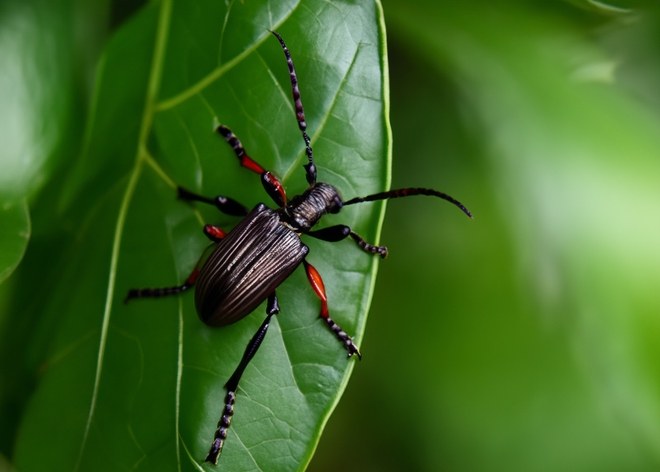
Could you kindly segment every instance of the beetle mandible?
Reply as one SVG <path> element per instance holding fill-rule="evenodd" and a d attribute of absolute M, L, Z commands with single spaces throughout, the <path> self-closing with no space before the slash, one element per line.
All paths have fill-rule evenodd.
<path fill-rule="evenodd" d="M 439 191 L 423 188 L 407 188 L 387 191 L 343 201 L 336 188 L 329 184 L 318 182 L 310 140 L 306 132 L 306 123 L 296 74 L 290 52 L 281 36 L 276 31 L 271 31 L 283 49 L 288 67 L 297 121 L 304 141 L 308 162 L 304 167 L 309 186 L 304 193 L 288 200 L 283 186 L 273 174 L 266 170 L 246 153 L 240 141 L 227 126 L 217 125 L 216 130 L 233 149 L 242 166 L 260 175 L 263 187 L 278 207 L 275 211 L 260 203 L 250 211 L 236 200 L 223 196 L 208 198 L 178 187 L 178 197 L 183 200 L 201 202 L 214 205 L 223 213 L 244 218 L 228 233 L 210 224 L 204 227 L 204 234 L 217 245 L 206 261 L 197 265 L 183 285 L 167 288 L 130 289 L 124 301 L 135 298 L 164 296 L 183 292 L 195 286 L 195 305 L 200 320 L 210 326 L 225 326 L 243 319 L 267 299 L 266 318 L 249 343 L 237 368 L 225 385 L 227 391 L 223 413 L 217 427 L 212 445 L 205 461 L 217 464 L 225 442 L 233 413 L 238 385 L 244 371 L 264 340 L 272 315 L 280 313 L 275 289 L 302 263 L 310 283 L 321 302 L 320 316 L 346 349 L 349 357 L 356 355 L 361 358 L 360 352 L 350 336 L 340 328 L 329 315 L 327 297 L 320 273 L 306 259 L 309 249 L 301 240 L 301 233 L 327 242 L 335 242 L 351 237 L 363 251 L 385 258 L 388 248 L 370 244 L 345 225 L 337 225 L 318 230 L 311 230 L 325 214 L 339 212 L 344 205 L 418 195 L 436 196 L 454 204 L 470 217 L 471 213 L 458 201 Z"/>

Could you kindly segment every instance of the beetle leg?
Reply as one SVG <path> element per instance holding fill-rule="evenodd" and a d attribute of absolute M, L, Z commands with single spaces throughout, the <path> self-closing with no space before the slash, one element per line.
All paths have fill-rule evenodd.
<path fill-rule="evenodd" d="M 305 259 L 303 262 L 308 278 L 313 289 L 321 301 L 322 304 L 320 314 L 319 316 L 324 319 L 324 320 L 330 329 L 344 345 L 348 352 L 349 358 L 355 354 L 361 359 L 361 354 L 355 345 L 351 337 L 344 332 L 339 325 L 336 324 L 332 318 L 330 318 L 327 303 L 327 297 L 323 281 L 318 271 L 310 264 Z"/>
<path fill-rule="evenodd" d="M 200 257 L 194 269 L 186 280 L 183 285 L 165 288 L 156 288 L 130 289 L 124 300 L 125 303 L 134 298 L 159 298 L 164 296 L 177 294 L 188 290 L 194 285 L 199 274 L 206 251 Z M 207 227 L 212 228 L 214 236 L 207 234 L 208 237 L 213 240 L 216 236 L 218 241 L 224 237 L 224 231 L 219 228 L 210 225 L 206 225 L 205 230 L 205 235 L 206 233 Z M 223 233 L 223 237 L 219 235 Z"/>
<path fill-rule="evenodd" d="M 357 243 L 360 248 L 367 252 L 380 255 L 383 258 L 387 257 L 388 251 L 386 246 L 378 246 L 367 243 L 364 239 L 354 232 L 347 225 L 337 225 L 306 233 L 308 235 L 318 239 L 330 242 L 335 242 L 340 241 L 349 236 Z"/>
<path fill-rule="evenodd" d="M 223 213 L 233 216 L 246 216 L 249 212 L 248 208 L 237 201 L 231 198 L 219 195 L 214 198 L 205 197 L 194 193 L 182 187 L 178 187 L 178 198 L 182 200 L 193 201 L 197 201 L 209 204 L 214 205 Z"/>
<path fill-rule="evenodd" d="M 310 185 L 316 184 L 317 174 L 316 167 L 314 163 L 310 139 L 306 132 L 306 123 L 298 82 L 297 76 L 291 56 L 290 52 L 282 38 L 276 31 L 270 32 L 278 39 L 286 57 L 292 89 L 294 104 L 296 111 L 296 117 L 306 145 L 306 152 L 308 159 L 308 164 L 303 166 L 306 172 L 306 179 Z"/>
<path fill-rule="evenodd" d="M 212 225 L 208 224 L 204 226 L 203 233 L 212 241 L 217 243 L 221 240 L 226 236 L 226 232 L 220 228 Z"/>
<path fill-rule="evenodd" d="M 360 248 L 367 252 L 380 255 L 381 258 L 386 258 L 388 254 L 388 250 L 386 246 L 378 246 L 367 243 L 366 241 L 357 234 L 351 230 L 350 234 L 351 238 L 357 243 Z"/>
<path fill-rule="evenodd" d="M 268 315 L 258 330 L 248 344 L 239 365 L 225 385 L 227 392 L 223 413 L 218 423 L 213 442 L 205 461 L 217 465 L 220 454 L 221 454 L 233 414 L 237 388 L 242 375 L 245 369 L 258 350 L 266 334 L 272 316 L 278 312 L 277 299 L 274 292 L 269 296 L 268 303 Z"/>
<path fill-rule="evenodd" d="M 344 239 L 350 235 L 351 231 L 350 227 L 343 225 L 335 225 L 323 229 L 312 231 L 307 232 L 306 234 L 317 239 L 329 242 L 336 242 L 340 241 Z"/>
<path fill-rule="evenodd" d="M 282 207 L 287 203 L 287 199 L 285 190 L 283 186 L 275 176 L 266 170 L 261 176 L 261 181 L 263 186 L 265 190 L 268 194 L 278 206 Z"/>
<path fill-rule="evenodd" d="M 275 291 L 268 297 L 267 303 L 267 307 L 266 311 L 268 315 L 277 314 L 279 314 L 280 310 L 278 300 Z"/>
<path fill-rule="evenodd" d="M 259 164 L 247 155 L 240 141 L 229 128 L 220 124 L 216 128 L 216 132 L 224 137 L 228 144 L 230 144 L 239 160 L 241 166 L 261 175 L 261 181 L 264 188 L 268 194 L 275 202 L 278 206 L 282 206 L 286 204 L 286 194 L 283 186 L 275 176 L 266 170 Z"/>
<path fill-rule="evenodd" d="M 219 123 L 216 128 L 216 132 L 222 136 L 233 149 L 240 163 L 240 165 L 258 174 L 262 174 L 266 171 L 261 165 L 248 156 L 243 147 L 241 142 L 228 127 Z"/>
<path fill-rule="evenodd" d="M 470 212 L 461 202 L 446 194 L 433 189 L 421 188 L 405 188 L 401 189 L 391 190 L 370 195 L 363 197 L 357 197 L 342 203 L 345 205 L 350 205 L 358 203 L 412 196 L 418 195 L 435 196 L 447 201 L 453 204 L 459 208 L 468 216 L 472 219 L 472 215 Z"/>
<path fill-rule="evenodd" d="M 130 300 L 136 298 L 157 298 L 169 295 L 177 294 L 187 290 L 193 286 L 199 273 L 199 268 L 197 265 L 183 285 L 165 288 L 154 288 L 130 289 L 123 302 L 126 303 Z"/>

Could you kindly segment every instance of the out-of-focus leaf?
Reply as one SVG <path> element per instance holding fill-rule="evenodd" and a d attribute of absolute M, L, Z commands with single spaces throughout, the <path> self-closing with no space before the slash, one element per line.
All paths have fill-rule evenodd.
<path fill-rule="evenodd" d="M 286 64 L 278 41 L 267 31 L 274 28 L 285 38 L 294 58 L 320 180 L 334 184 L 346 198 L 376 192 L 388 186 L 389 135 L 384 37 L 378 4 L 354 5 L 350 2 L 251 2 L 191 4 L 164 0 L 141 11 L 119 30 L 106 49 L 98 78 L 94 112 L 86 134 L 83 157 L 65 184 L 60 206 L 79 216 L 80 230 L 35 335 L 35 353 L 47 346 L 40 383 L 22 424 L 15 461 L 21 471 L 42 470 L 44 456 L 53 470 L 199 470 L 209 447 L 223 407 L 225 383 L 264 316 L 263 306 L 243 321 L 223 329 L 210 329 L 197 320 L 191 295 L 121 303 L 129 288 L 176 285 L 187 277 L 208 242 L 201 233 L 202 220 L 229 228 L 237 221 L 210 208 L 199 208 L 176 200 L 176 184 L 209 196 L 227 194 L 250 206 L 266 199 L 257 176 L 238 166 L 232 150 L 212 129 L 215 119 L 231 127 L 252 157 L 280 177 L 291 195 L 304 190 L 304 144 L 296 124 Z M 277 291 L 282 311 L 241 381 L 233 422 L 219 467 L 229 470 L 302 470 L 310 459 L 324 425 L 343 391 L 354 362 L 318 317 L 319 302 L 299 269 Z M 348 241 L 333 244 L 309 240 L 309 260 L 324 276 L 332 317 L 361 343 L 377 261 Z M 327 224 L 346 223 L 369 241 L 377 241 L 383 205 L 365 203 L 327 218 Z M 58 432 L 43 443 L 43 430 Z"/>
<path fill-rule="evenodd" d="M 41 309 L 33 309 L 46 299 L 60 268 L 54 263 L 75 233 L 64 221 L 55 207 L 62 182 L 55 175 L 65 173 L 78 154 L 84 112 L 87 108 L 91 71 L 106 31 L 104 23 L 107 1 L 65 0 L 7 0 L 0 3 L 0 165 L 0 231 L 4 238 L 0 245 L 0 280 L 4 280 L 0 289 L 0 423 L 0 453 L 11 456 L 19 421 L 33 384 L 34 374 L 28 367 L 29 338 L 39 324 Z M 29 243 L 40 236 L 49 240 L 35 251 Z M 31 267 L 21 272 L 26 260 Z"/>
<path fill-rule="evenodd" d="M 84 88 L 84 73 L 83 62 L 93 56 L 103 28 L 94 21 L 99 15 L 84 15 L 84 25 L 81 0 L 29 1 L 6 0 L 0 11 L 0 101 L 0 140 L 3 144 L 0 154 L 0 197 L 13 198 L 29 195 L 47 182 L 58 163 L 70 160 L 70 155 L 56 151 L 71 124 L 76 93 L 83 95 L 76 87 Z M 76 33 L 87 35 L 84 43 L 76 40 Z M 96 2 L 95 8 L 102 12 L 105 2 Z M 87 29 L 94 28 L 93 34 Z"/>
<path fill-rule="evenodd" d="M 394 186 L 420 183 L 442 189 L 465 203 L 476 216 L 469 225 L 425 203 L 390 202 L 382 242 L 390 247 L 390 257 L 381 266 L 365 350 L 379 358 L 353 380 L 322 442 L 313 471 L 325 470 L 338 449 L 355 470 L 516 471 L 660 470 L 660 244 L 660 155 L 658 13 L 639 9 L 626 16 L 602 16 L 576 9 L 560 1 L 445 2 L 441 1 L 385 2 L 391 56 L 394 145 Z M 358 426 L 354 435 L 369 439 L 355 445 L 342 426 L 348 417 Z M 383 456 L 382 443 L 396 443 L 393 452 Z"/>
<path fill-rule="evenodd" d="M 57 143 L 67 111 L 67 95 L 62 96 L 63 83 L 68 80 L 66 67 L 58 69 L 58 60 L 63 59 L 53 39 L 58 36 L 58 29 L 62 28 L 61 16 L 56 16 L 48 25 L 36 5 L 9 1 L 0 13 L 0 68 L 3 72 L 0 76 L 0 101 L 3 105 L 0 109 L 0 140 L 3 144 L 0 156 L 0 190 L 4 196 L 20 197 L 28 194 L 29 190 L 44 181 L 44 165 Z"/>
<path fill-rule="evenodd" d="M 27 5 L 8 0 L 0 10 L 0 104 L 0 143 L 0 211 L 2 215 L 0 233 L 0 282 L 7 278 L 20 262 L 29 238 L 29 210 L 23 198 L 44 178 L 43 171 L 44 163 L 52 152 L 62 129 L 62 115 L 66 113 L 66 96 L 62 97 L 63 85 L 66 80 L 65 68 L 56 71 L 57 61 L 63 59 L 59 48 L 49 47 L 55 38 L 59 39 L 62 26 L 62 16 L 55 14 L 51 23 L 45 22 L 45 15 L 32 5 Z"/>
<path fill-rule="evenodd" d="M 23 256 L 30 233 L 30 220 L 27 205 L 24 199 L 17 202 L 7 202 L 0 205 L 0 219 L 3 223 L 0 227 L 0 284 L 7 278 L 19 263 Z"/>
<path fill-rule="evenodd" d="M 16 267 L 25 253 L 25 247 L 30 236 L 30 215 L 29 215 L 26 202 L 24 200 L 16 202 L 4 202 L 0 208 L 0 218 L 2 222 L 0 229 L 0 283 L 2 283 Z"/>

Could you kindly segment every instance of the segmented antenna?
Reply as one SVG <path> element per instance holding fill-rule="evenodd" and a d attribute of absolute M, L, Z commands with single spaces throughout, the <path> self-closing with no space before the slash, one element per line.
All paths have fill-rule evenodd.
<path fill-rule="evenodd" d="M 412 196 L 416 195 L 435 196 L 447 201 L 453 204 L 462 210 L 465 214 L 471 218 L 473 218 L 469 210 L 457 200 L 446 194 L 433 189 L 421 188 L 405 188 L 403 189 L 391 190 L 363 197 L 357 197 L 345 202 L 344 205 L 348 205 L 365 202 Z"/>
<path fill-rule="evenodd" d="M 296 118 L 306 146 L 306 152 L 309 163 L 305 166 L 307 182 L 311 185 L 316 183 L 317 173 L 313 158 L 312 150 L 309 137 L 306 132 L 306 122 L 296 73 L 290 52 L 281 36 L 276 31 L 270 31 L 279 41 L 286 57 L 292 88 L 293 99 L 296 113 Z"/>

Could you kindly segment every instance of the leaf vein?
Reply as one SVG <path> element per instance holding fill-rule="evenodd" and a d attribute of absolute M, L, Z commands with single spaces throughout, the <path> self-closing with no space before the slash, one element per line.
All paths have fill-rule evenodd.
<path fill-rule="evenodd" d="M 270 33 L 266 33 L 260 38 L 242 52 L 229 61 L 219 66 L 206 76 L 191 86 L 175 96 L 157 103 L 155 108 L 156 112 L 167 110 L 183 102 L 193 96 L 199 93 L 207 87 L 241 62 L 269 38 Z M 276 29 L 286 21 L 297 8 L 294 8 L 276 25 L 272 29 Z"/>
<path fill-rule="evenodd" d="M 95 410 L 98 396 L 109 327 L 112 304 L 115 287 L 120 246 L 129 205 L 141 174 L 146 140 L 151 126 L 153 114 L 153 104 L 157 96 L 163 64 L 165 47 L 170 21 L 172 5 L 172 0 L 163 0 L 160 9 L 153 56 L 140 132 L 136 152 L 135 164 L 131 171 L 129 180 L 120 206 L 114 233 L 107 290 L 97 357 L 97 363 L 90 407 L 77 460 L 73 471 L 78 471 L 82 460 Z"/>
<path fill-rule="evenodd" d="M 350 64 L 346 71 L 338 88 L 332 99 L 332 101 L 327 111 L 322 118 L 320 124 L 311 139 L 312 148 L 325 128 L 328 118 L 332 113 L 332 111 L 337 103 L 340 94 L 355 64 L 360 48 L 361 43 L 358 43 L 357 47 L 353 56 Z M 291 177 L 292 174 L 304 157 L 306 160 L 305 150 L 302 148 L 297 157 L 284 175 L 283 182 L 288 181 Z"/>

